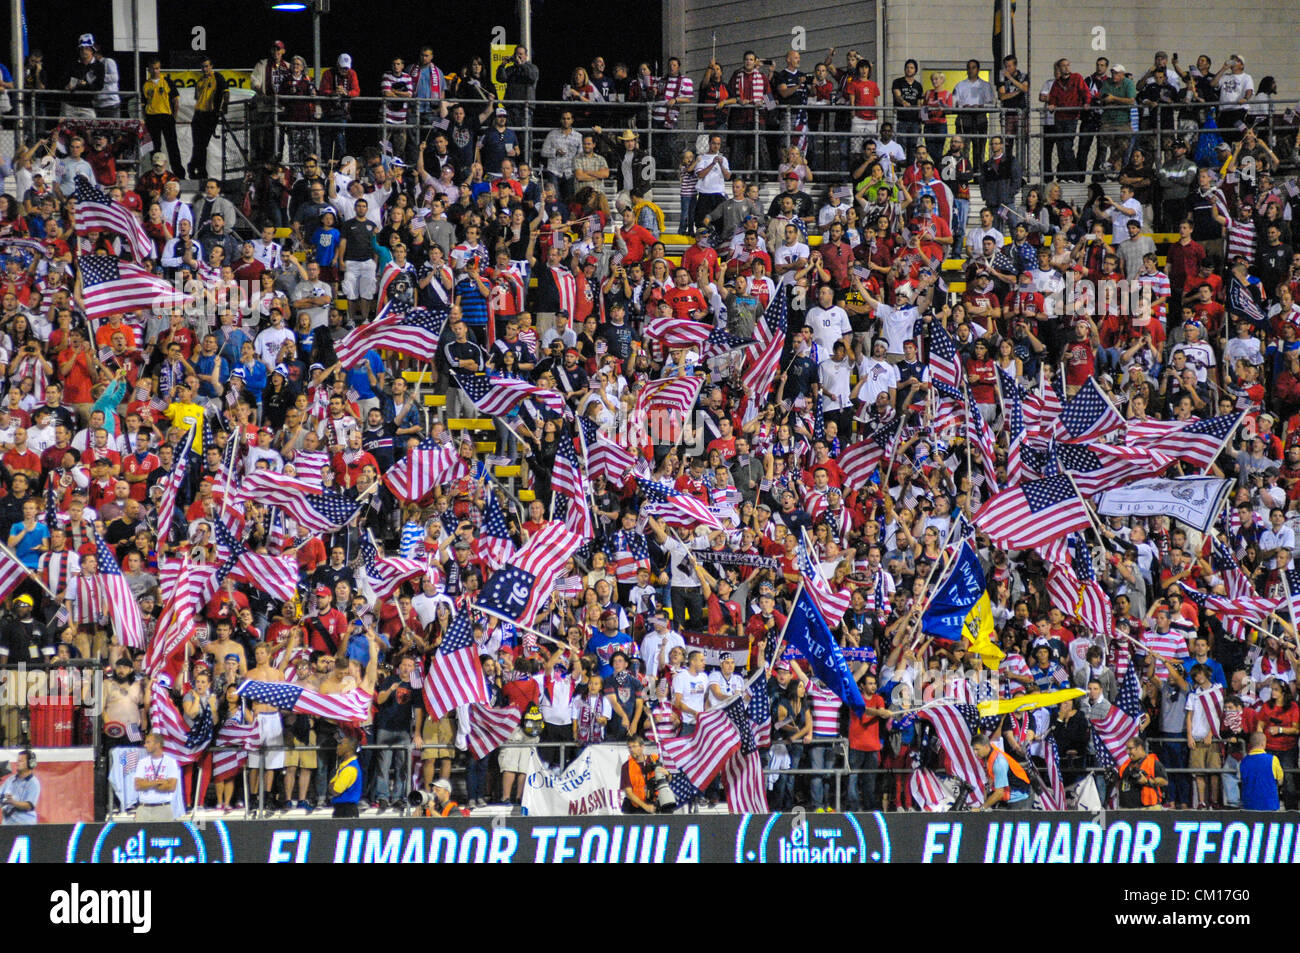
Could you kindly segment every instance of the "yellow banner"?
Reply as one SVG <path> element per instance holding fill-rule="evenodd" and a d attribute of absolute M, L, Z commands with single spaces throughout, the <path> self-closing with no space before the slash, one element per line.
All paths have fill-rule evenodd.
<path fill-rule="evenodd" d="M 498 98 L 502 100 L 505 96 L 505 84 L 496 80 L 498 66 L 507 61 L 513 56 L 517 44 L 490 44 L 490 57 L 489 72 Z"/>
<path fill-rule="evenodd" d="M 217 69 L 217 73 L 224 77 L 232 88 L 251 89 L 251 70 Z M 164 75 L 168 76 L 180 87 L 192 87 L 196 85 L 201 75 L 201 70 L 163 70 Z"/>

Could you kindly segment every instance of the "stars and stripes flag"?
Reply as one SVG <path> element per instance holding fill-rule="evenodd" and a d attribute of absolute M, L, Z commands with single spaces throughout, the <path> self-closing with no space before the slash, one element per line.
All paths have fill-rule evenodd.
<path fill-rule="evenodd" d="M 426 496 L 437 485 L 462 478 L 469 474 L 469 466 L 460 455 L 456 445 L 443 446 L 430 437 L 423 440 L 385 474 L 384 481 L 395 496 L 405 502 L 415 502 Z"/>
<path fill-rule="evenodd" d="M 845 475 L 846 487 L 853 489 L 860 488 L 866 484 L 871 473 L 878 468 L 886 458 L 892 456 L 900 433 L 901 417 L 896 418 L 880 426 L 863 440 L 847 448 L 840 457 L 838 462 Z"/>
<path fill-rule="evenodd" d="M 720 327 L 711 331 L 704 342 L 700 354 L 704 361 L 754 343 L 752 338 L 741 338 Z"/>
<path fill-rule="evenodd" d="M 245 549 L 238 559 L 231 575 L 236 579 L 253 585 L 281 601 L 291 600 L 297 591 L 300 571 L 296 557 L 292 555 L 270 555 Z"/>
<path fill-rule="evenodd" d="M 468 706 L 470 715 L 466 738 L 469 749 L 475 757 L 482 760 L 506 742 L 520 723 L 521 715 L 516 707 L 493 708 L 483 704 L 476 703 Z"/>
<path fill-rule="evenodd" d="M 1220 737 L 1222 732 L 1224 707 L 1224 685 L 1214 684 L 1206 689 L 1196 689 L 1191 695 L 1191 700 L 1205 718 L 1215 738 Z"/>
<path fill-rule="evenodd" d="M 771 712 L 770 697 L 763 686 L 759 685 L 756 690 L 752 690 L 748 707 L 750 718 L 753 728 L 755 743 L 760 747 L 768 747 L 771 743 Z"/>
<path fill-rule="evenodd" d="M 602 547 L 608 558 L 616 579 L 621 585 L 635 585 L 639 568 L 650 568 L 650 562 L 648 545 L 644 534 L 635 530 L 619 529 L 606 536 Z"/>
<path fill-rule="evenodd" d="M 448 312 L 444 310 L 432 311 L 422 307 L 412 307 L 409 302 L 394 301 L 387 304 L 372 321 L 364 323 L 349 333 L 335 345 L 336 355 L 344 368 L 355 367 L 369 350 L 387 349 L 399 352 L 423 361 L 432 361 L 438 351 L 439 341 Z"/>
<path fill-rule="evenodd" d="M 7 599 L 22 581 L 27 578 L 27 569 L 6 546 L 0 549 L 0 601 Z"/>
<path fill-rule="evenodd" d="M 1212 570 L 1220 579 L 1228 598 L 1244 605 L 1251 605 L 1251 600 L 1260 599 L 1249 578 L 1240 567 L 1233 552 L 1224 544 L 1217 539 L 1212 539 L 1210 558 Z M 1228 635 L 1235 640 L 1244 641 L 1249 637 L 1252 628 L 1245 619 L 1235 614 L 1228 614 L 1221 620 Z M 1266 599 L 1270 608 L 1260 615 L 1260 619 L 1279 608 L 1279 601 L 1272 599 Z"/>
<path fill-rule="evenodd" d="M 583 497 L 572 498 L 558 493 L 553 495 L 553 506 L 552 519 L 560 522 L 583 544 L 577 553 L 581 558 L 589 554 L 589 544 L 595 537 L 595 526 L 587 499 Z"/>
<path fill-rule="evenodd" d="M 1255 297 L 1248 288 L 1233 275 L 1230 280 L 1228 296 L 1228 311 L 1240 315 L 1256 325 L 1263 325 L 1267 322 L 1267 318 Z"/>
<path fill-rule="evenodd" d="M 934 772 L 926 768 L 916 768 L 909 777 L 909 792 L 914 803 L 924 812 L 939 812 L 945 810 L 948 796 L 942 782 Z"/>
<path fill-rule="evenodd" d="M 1180 586 L 1185 595 L 1201 609 L 1212 611 L 1226 623 L 1226 617 L 1236 617 L 1259 623 L 1279 607 L 1275 600 L 1253 594 L 1242 596 L 1234 596 L 1207 594 L 1180 582 Z"/>
<path fill-rule="evenodd" d="M 762 814 L 768 811 L 765 785 L 758 745 L 749 707 L 737 698 L 722 708 L 735 727 L 739 737 L 739 745 L 735 753 L 723 763 L 723 772 L 729 809 L 732 813 L 745 814 Z"/>
<path fill-rule="evenodd" d="M 1080 493 L 1090 497 L 1131 481 L 1158 474 L 1176 461 L 1173 455 L 1156 449 L 1121 445 L 1058 443 L 1052 442 L 1046 451 L 1027 446 L 1021 449 L 1025 469 L 1047 476 L 1057 475 L 1062 470 L 1069 472 Z"/>
<path fill-rule="evenodd" d="M 929 362 L 933 381 L 955 388 L 960 387 L 965 377 L 961 361 L 957 354 L 955 343 L 947 330 L 937 321 L 932 321 L 929 326 Z"/>
<path fill-rule="evenodd" d="M 1121 681 L 1116 703 L 1112 704 L 1104 717 L 1091 721 L 1095 752 L 1103 767 L 1116 768 L 1127 759 L 1126 744 L 1139 732 L 1139 720 L 1142 714 L 1141 690 L 1134 665 L 1130 667 Z"/>
<path fill-rule="evenodd" d="M 1085 442 L 1097 439 L 1123 427 L 1125 422 L 1108 397 L 1100 388 L 1095 378 L 1089 378 L 1072 397 L 1066 401 L 1056 422 L 1060 426 L 1052 428 L 1057 439 L 1079 442 Z"/>
<path fill-rule="evenodd" d="M 123 644 L 133 649 L 142 649 L 145 645 L 144 631 L 139 604 L 131 591 L 114 554 L 102 537 L 97 537 L 95 542 L 100 581 L 103 587 L 105 604 L 117 635 Z"/>
<path fill-rule="evenodd" d="M 1064 378 L 1055 374 L 1048 376 L 1044 370 L 1040 370 L 1040 380 L 1038 389 L 1023 400 L 1023 411 L 1027 437 L 1036 442 L 1045 444 L 1051 440 L 1060 438 L 1053 436 L 1060 433 L 1057 422 L 1063 410 L 1062 393 L 1064 389 Z"/>
<path fill-rule="evenodd" d="M 761 407 L 765 401 L 779 370 L 779 363 L 785 340 L 784 332 L 771 330 L 765 318 L 759 320 L 754 343 L 746 348 L 746 366 L 741 375 L 741 380 L 754 407 Z M 784 295 L 778 293 L 777 298 L 784 301 Z"/>
<path fill-rule="evenodd" d="M 660 739 L 659 749 L 667 770 L 680 772 L 696 789 L 703 790 L 709 786 L 729 759 L 740 750 L 741 735 L 736 722 L 728 712 L 729 707 L 706 710 L 698 716 L 696 730 L 692 736 Z"/>
<path fill-rule="evenodd" d="M 974 522 L 996 545 L 1006 549 L 1027 549 L 1041 546 L 1059 537 L 1089 528 L 1090 518 L 1085 505 L 1064 474 L 1024 483 L 1019 486 L 999 492 L 983 505 L 975 515 Z"/>
<path fill-rule="evenodd" d="M 674 417 L 685 417 L 695 405 L 703 382 L 701 378 L 694 376 L 681 376 L 647 382 L 637 396 L 636 415 L 639 419 L 647 419 L 651 412 L 662 412 Z"/>
<path fill-rule="evenodd" d="M 199 595 L 202 590 L 191 585 L 193 565 L 188 557 L 179 561 L 179 566 L 160 566 L 160 578 L 164 595 L 164 606 L 153 636 L 150 640 L 143 667 L 145 672 L 152 676 L 165 669 L 174 653 L 187 641 L 193 630 Z"/>
<path fill-rule="evenodd" d="M 633 453 L 598 432 L 594 440 L 589 442 L 588 461 L 588 473 L 593 478 L 598 475 L 604 475 L 611 486 L 621 486 L 636 463 L 636 458 Z"/>
<path fill-rule="evenodd" d="M 642 334 L 644 338 L 660 341 L 668 347 L 691 347 L 699 345 L 709 339 L 713 329 L 711 325 L 703 322 L 670 316 L 652 318 L 644 323 Z"/>
<path fill-rule="evenodd" d="M 145 232 L 140 222 L 129 209 L 112 201 L 108 194 L 95 186 L 84 176 L 78 175 L 75 179 L 75 189 L 73 194 L 76 204 L 74 215 L 74 229 L 78 235 L 92 231 L 107 230 L 117 233 L 125 238 L 136 261 L 141 262 L 156 257 L 153 243 Z"/>
<path fill-rule="evenodd" d="M 966 425 L 966 437 L 976 448 L 985 471 L 985 477 L 994 493 L 999 489 L 995 476 L 996 470 L 996 439 L 990 426 L 978 409 L 967 381 L 964 394 Z"/>
<path fill-rule="evenodd" d="M 367 532 L 360 542 L 359 548 L 362 561 L 362 573 L 365 583 L 379 600 L 385 599 L 392 595 L 407 579 L 425 574 L 427 564 L 416 560 L 397 556 L 380 556 L 371 535 Z"/>
<path fill-rule="evenodd" d="M 695 496 L 673 489 L 670 485 L 644 477 L 637 477 L 638 488 L 646 500 L 646 506 L 642 512 L 656 517 L 666 524 L 693 527 L 699 525 L 721 530 L 727 529 L 715 512 Z"/>
<path fill-rule="evenodd" d="M 568 408 L 562 395 L 555 391 L 538 387 L 524 380 L 492 373 L 478 373 L 472 374 L 453 371 L 454 378 L 469 399 L 481 412 L 494 416 L 505 416 L 525 400 L 532 399 L 554 414 L 562 416 L 568 414 Z"/>
<path fill-rule="evenodd" d="M 504 513 L 496 493 L 489 489 L 481 529 L 479 555 L 490 572 L 496 572 L 515 553 L 515 546 L 510 536 Z"/>
<path fill-rule="evenodd" d="M 1125 440 L 1129 446 L 1158 448 L 1163 453 L 1171 455 L 1203 470 L 1208 470 L 1245 416 L 1244 412 L 1201 419 L 1196 417 L 1186 421 L 1172 420 L 1131 420 L 1127 422 Z"/>
<path fill-rule="evenodd" d="M 835 592 L 822 574 L 820 566 L 812 561 L 811 554 L 812 550 L 805 530 L 802 535 L 796 557 L 796 562 L 803 578 L 805 586 L 829 627 L 836 627 L 842 619 L 851 602 L 851 593 L 847 591 Z"/>
<path fill-rule="evenodd" d="M 192 727 L 187 725 L 166 687 L 157 684 L 151 692 L 150 713 L 151 730 L 158 732 L 161 737 L 164 752 L 175 759 L 181 765 L 192 764 L 200 757 L 213 739 L 213 727 L 211 717 L 197 719 Z"/>
<path fill-rule="evenodd" d="M 535 534 L 524 548 L 520 550 L 486 581 L 477 604 L 479 609 L 503 620 L 532 628 L 539 610 L 550 599 L 556 580 L 581 540 L 559 522 L 551 521 Z"/>
<path fill-rule="evenodd" d="M 468 612 L 462 611 L 454 616 L 439 644 L 430 657 L 429 671 L 423 679 L 423 691 L 426 709 L 432 718 L 437 719 L 461 705 L 476 703 L 487 705 L 490 701 L 479 658 L 478 647 L 473 638 L 473 628 Z"/>
<path fill-rule="evenodd" d="M 86 319 L 93 321 L 102 320 L 112 315 L 146 309 L 152 309 L 160 312 L 184 305 L 192 297 L 176 291 L 172 285 L 141 266 L 120 261 L 106 254 L 81 255 L 78 266 Z"/>
<path fill-rule="evenodd" d="M 162 540 L 170 539 L 171 525 L 175 515 L 177 498 L 181 486 L 185 481 L 195 434 L 192 428 L 187 432 L 185 445 L 177 456 L 172 472 L 164 479 L 164 489 L 158 508 L 158 537 Z"/>
<path fill-rule="evenodd" d="M 556 447 L 554 464 L 551 476 L 553 489 L 571 499 L 580 500 L 585 497 L 585 483 L 587 478 L 584 472 L 575 447 L 574 437 L 570 434 L 562 433 Z"/>
<path fill-rule="evenodd" d="M 983 798 L 985 790 L 985 771 L 971 745 L 971 739 L 978 729 L 979 715 L 975 704 L 942 704 L 918 712 L 917 717 L 930 723 L 937 735 L 940 747 L 946 755 L 953 774 L 965 782 L 972 790 L 967 797 L 968 803 L 979 803 Z"/>
<path fill-rule="evenodd" d="M 1060 767 L 1059 750 L 1054 736 L 1049 735 L 1045 745 L 1046 782 L 1045 789 L 1040 796 L 1042 808 L 1049 811 L 1064 811 L 1067 807 L 1067 801 L 1063 785 Z"/>
<path fill-rule="evenodd" d="M 218 731 L 214 747 L 212 761 L 212 777 L 217 780 L 222 780 L 232 776 L 243 767 L 247 761 L 249 752 L 257 749 L 261 741 L 259 724 L 255 717 L 252 721 L 244 722 L 232 717 L 227 719 Z"/>
<path fill-rule="evenodd" d="M 240 697 L 250 701 L 271 705 L 285 711 L 322 717 L 341 724 L 360 725 L 369 718 L 373 694 L 357 687 L 345 693 L 333 694 L 322 693 L 308 686 L 287 682 L 261 681 L 246 679 L 238 687 L 237 691 Z"/>
<path fill-rule="evenodd" d="M 1023 405 L 1027 392 L 1014 378 L 999 367 L 997 371 L 1000 379 L 1000 390 L 1003 402 L 1003 425 L 1008 437 L 1008 444 L 1006 468 L 1007 485 L 1012 488 L 1023 482 L 1027 475 L 1022 462 L 1022 452 L 1025 436 Z"/>
<path fill-rule="evenodd" d="M 761 320 L 774 333 L 784 336 L 788 331 L 789 289 L 778 285 L 776 292 L 771 298 L 765 310 Z"/>
<path fill-rule="evenodd" d="M 1113 612 L 1110 599 L 1097 581 L 1094 562 L 1091 550 L 1083 536 L 1075 533 L 1074 537 L 1075 545 L 1074 570 L 1081 584 L 1077 617 L 1094 632 L 1108 637 L 1113 630 Z"/>

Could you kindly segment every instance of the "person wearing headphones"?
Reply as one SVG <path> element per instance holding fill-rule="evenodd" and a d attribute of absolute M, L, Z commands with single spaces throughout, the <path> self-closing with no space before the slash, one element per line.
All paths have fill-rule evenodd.
<path fill-rule="evenodd" d="M 35 776 L 36 756 L 29 748 L 19 752 L 12 772 L 0 785 L 0 825 L 34 825 L 38 821 L 36 809 L 40 796 L 40 782 Z"/>

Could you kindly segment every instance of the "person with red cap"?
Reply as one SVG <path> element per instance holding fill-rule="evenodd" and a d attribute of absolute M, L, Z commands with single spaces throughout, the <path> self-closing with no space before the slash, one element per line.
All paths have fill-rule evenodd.
<path fill-rule="evenodd" d="M 346 638 L 347 620 L 343 612 L 332 606 L 333 598 L 333 590 L 322 585 L 315 588 L 316 608 L 314 613 L 305 617 L 303 622 L 311 649 L 325 652 L 335 656 Z"/>

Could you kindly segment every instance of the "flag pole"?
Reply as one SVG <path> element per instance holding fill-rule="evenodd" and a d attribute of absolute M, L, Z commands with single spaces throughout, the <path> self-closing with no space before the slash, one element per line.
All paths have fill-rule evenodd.
<path fill-rule="evenodd" d="M 792 613 L 788 613 L 772 655 L 772 664 L 765 667 L 760 659 L 759 671 L 747 682 L 747 687 L 751 686 L 762 676 L 770 677 L 776 663 L 780 657 L 779 652 L 784 641 Z M 792 607 L 797 604 L 804 587 L 804 582 L 801 574 L 801 579 L 796 591 Z"/>
<path fill-rule="evenodd" d="M 477 603 L 473 603 L 474 609 L 498 620 L 512 625 L 538 637 L 561 647 L 568 648 L 567 644 L 558 640 L 516 620 L 502 615 L 487 608 Z"/>
<path fill-rule="evenodd" d="M 20 566 L 22 566 L 27 577 L 33 581 L 54 599 L 58 599 L 57 595 L 46 585 L 35 571 L 27 569 L 25 565 L 7 545 L 0 543 L 0 550 Z"/>
<path fill-rule="evenodd" d="M 1220 442 L 1219 446 L 1214 456 L 1202 472 L 1202 476 L 1208 475 L 1210 469 L 1214 464 L 1214 462 L 1227 444 L 1232 438 L 1244 419 L 1246 412 L 1242 410 L 1233 425 L 1225 436 L 1224 440 Z"/>
<path fill-rule="evenodd" d="M 1093 512 L 1089 502 L 1080 491 L 1071 473 L 1062 465 L 1059 471 L 1066 476 L 1076 494 L 1079 498 L 1088 516 L 1091 528 L 1103 552 L 1108 552 L 1100 524 Z"/>

